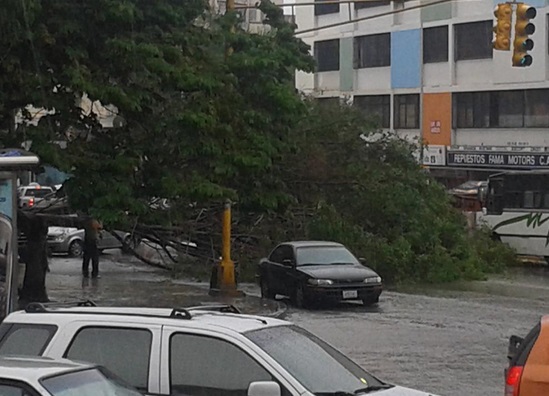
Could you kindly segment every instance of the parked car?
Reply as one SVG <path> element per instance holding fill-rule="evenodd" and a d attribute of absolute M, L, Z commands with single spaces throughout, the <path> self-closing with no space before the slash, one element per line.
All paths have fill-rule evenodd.
<path fill-rule="evenodd" d="M 72 257 L 80 257 L 83 252 L 84 239 L 85 233 L 84 229 L 80 229 L 71 227 L 49 227 L 47 240 L 48 248 L 51 253 L 63 253 L 68 254 Z M 123 244 L 109 232 L 103 230 L 100 234 L 100 238 L 98 242 L 98 247 L 100 251 L 110 249 L 123 248 Z M 115 231 L 116 234 L 124 241 L 131 246 L 134 241 L 130 233 Z"/>
<path fill-rule="evenodd" d="M 18 190 L 19 208 L 28 208 L 32 207 L 42 201 L 45 197 L 54 195 L 54 189 L 48 186 L 42 186 L 36 183 L 32 183 L 27 186 L 19 187 Z"/>
<path fill-rule="evenodd" d="M 549 369 L 549 355 L 546 353 L 549 348 L 549 315 L 542 317 L 539 321 L 524 338 L 514 335 L 510 337 L 508 353 L 509 366 L 505 371 L 505 396 L 532 396 L 545 395 L 549 394 L 549 377 L 547 373 Z"/>
<path fill-rule="evenodd" d="M 275 248 L 267 258 L 263 258 L 259 263 L 258 274 L 262 297 L 267 298 L 274 298 L 278 294 L 289 296 L 297 307 L 304 307 L 315 301 L 325 301 L 338 302 L 344 300 L 360 300 L 366 305 L 378 303 L 383 287 L 381 277 L 373 270 L 365 266 L 343 245 L 335 242 L 311 241 L 284 242 Z"/>
<path fill-rule="evenodd" d="M 90 361 L 105 367 L 136 388 L 150 394 L 159 395 L 273 396 L 360 395 L 372 392 L 379 396 L 427 396 L 427 394 L 387 383 L 367 372 L 329 344 L 303 329 L 289 322 L 273 318 L 241 314 L 235 307 L 222 305 L 193 307 L 176 309 L 148 308 L 95 307 L 90 301 L 72 307 L 35 303 L 28 305 L 26 309 L 9 314 L 0 325 L 0 355 L 11 353 Z"/>
<path fill-rule="evenodd" d="M 113 375 L 105 369 L 96 365 L 84 363 L 77 363 L 64 359 L 55 360 L 47 358 L 33 357 L 1 357 L 0 362 L 0 395 L 5 396 L 89 396 L 93 395 L 110 396 L 138 396 L 142 394 Z"/>

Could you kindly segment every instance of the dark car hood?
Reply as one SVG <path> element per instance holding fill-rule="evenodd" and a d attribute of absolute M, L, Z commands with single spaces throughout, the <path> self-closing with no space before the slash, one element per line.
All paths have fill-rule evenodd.
<path fill-rule="evenodd" d="M 376 272 L 369 268 L 361 265 L 323 265 L 313 266 L 307 265 L 309 266 L 296 267 L 298 271 L 302 272 L 314 278 L 322 279 L 343 280 L 359 280 L 361 281 L 368 277 L 379 276 Z"/>

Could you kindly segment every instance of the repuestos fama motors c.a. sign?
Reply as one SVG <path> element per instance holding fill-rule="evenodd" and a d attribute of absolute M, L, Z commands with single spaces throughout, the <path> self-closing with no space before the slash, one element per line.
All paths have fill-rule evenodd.
<path fill-rule="evenodd" d="M 518 151 L 500 152 L 490 151 L 492 152 L 480 151 L 447 151 L 447 166 L 464 167 L 474 167 L 507 168 L 534 169 L 549 168 L 549 152 L 522 152 Z"/>

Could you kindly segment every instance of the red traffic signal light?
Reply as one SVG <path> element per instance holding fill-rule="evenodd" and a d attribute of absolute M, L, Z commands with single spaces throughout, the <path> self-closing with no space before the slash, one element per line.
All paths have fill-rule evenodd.
<path fill-rule="evenodd" d="M 535 25 L 529 21 L 537 16 L 537 12 L 535 8 L 523 3 L 517 4 L 516 12 L 515 35 L 513 52 L 512 65 L 516 67 L 524 67 L 532 65 L 533 60 L 531 55 L 526 53 L 534 48 L 534 42 L 528 37 L 535 32 Z"/>
<path fill-rule="evenodd" d="M 497 5 L 494 11 L 494 15 L 496 16 L 496 23 L 493 29 L 495 36 L 493 43 L 493 48 L 496 50 L 509 51 L 511 43 L 511 35 L 512 13 L 512 8 L 510 4 L 503 3 Z"/>

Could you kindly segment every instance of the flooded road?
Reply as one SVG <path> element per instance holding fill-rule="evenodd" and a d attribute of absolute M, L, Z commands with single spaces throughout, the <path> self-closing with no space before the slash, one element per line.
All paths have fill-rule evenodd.
<path fill-rule="evenodd" d="M 511 334 L 525 335 L 543 313 L 549 313 L 545 295 L 549 296 L 549 278 L 546 271 L 531 270 L 535 273 L 515 273 L 508 277 L 501 277 L 485 282 L 466 284 L 466 288 L 483 291 L 453 291 L 430 290 L 427 295 L 392 292 L 385 292 L 378 307 L 366 309 L 359 305 L 349 304 L 328 310 L 308 311 L 289 310 L 288 319 L 319 335 L 343 351 L 368 371 L 386 381 L 443 395 L 454 396 L 499 396 L 503 394 L 504 382 L 503 370 L 507 362 L 506 356 L 508 339 Z M 486 288 L 497 294 L 485 294 Z"/>
<path fill-rule="evenodd" d="M 507 341 L 511 334 L 525 335 L 543 313 L 549 313 L 549 271 L 543 267 L 514 271 L 506 276 L 493 277 L 488 281 L 446 285 L 442 288 L 426 288 L 384 292 L 377 307 L 366 308 L 359 304 L 350 303 L 335 307 L 306 311 L 289 307 L 286 318 L 313 332 L 340 349 L 367 370 L 385 381 L 448 396 L 499 396 L 503 394 L 503 371 L 506 365 Z M 102 277 L 99 281 L 99 289 L 94 291 L 94 285 L 80 285 L 80 261 L 76 259 L 52 258 L 48 284 L 57 290 L 52 298 L 68 299 L 99 298 L 100 304 L 103 299 L 118 305 L 142 305 L 159 306 L 184 305 L 188 301 L 182 298 L 191 282 L 171 280 L 168 274 L 134 262 L 116 263 L 116 256 L 103 255 L 101 259 Z M 240 288 L 250 295 L 260 296 L 258 286 L 244 283 Z M 192 300 L 203 298 L 197 294 Z"/>

